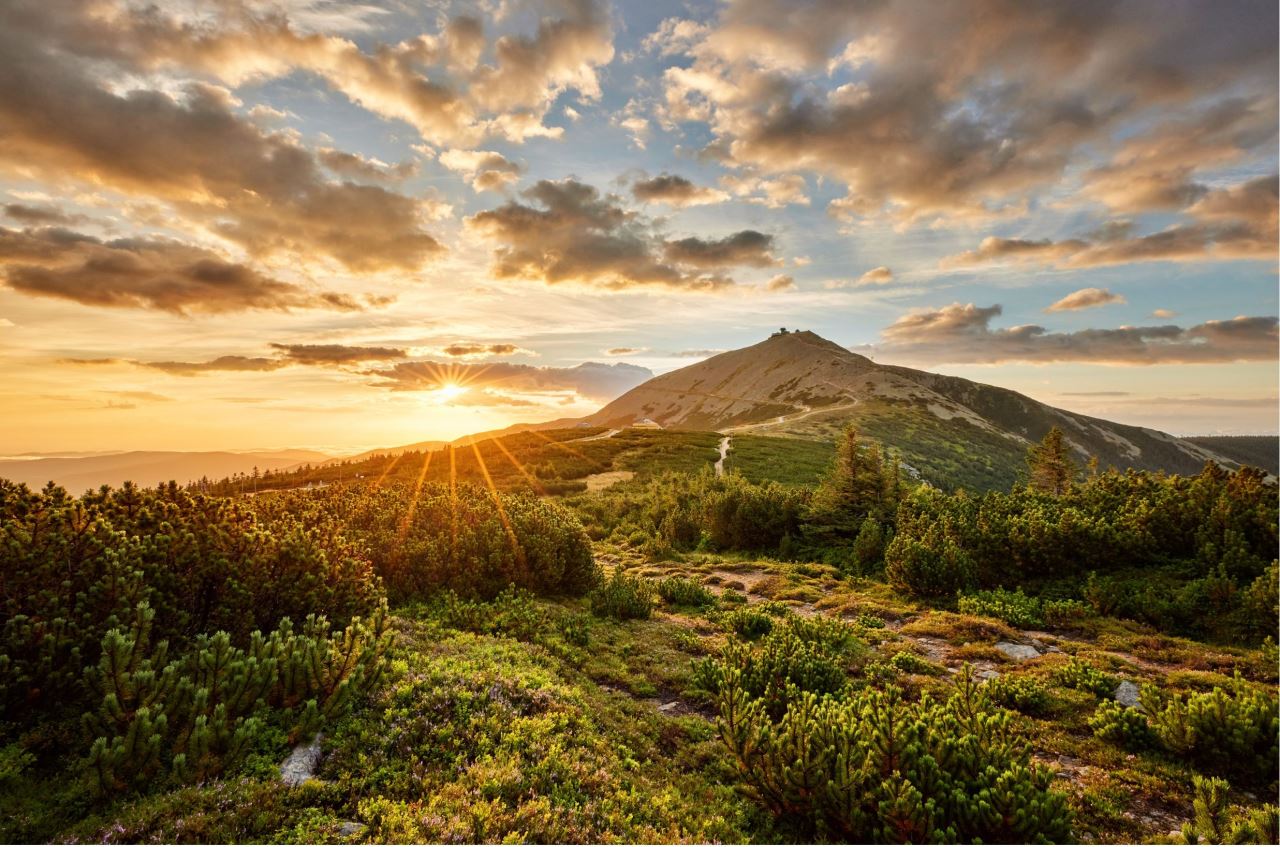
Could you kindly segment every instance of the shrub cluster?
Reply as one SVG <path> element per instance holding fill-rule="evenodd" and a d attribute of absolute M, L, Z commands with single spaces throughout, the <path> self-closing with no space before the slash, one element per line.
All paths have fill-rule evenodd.
<path fill-rule="evenodd" d="M 352 541 L 291 514 L 256 515 L 241 503 L 191 494 L 172 485 L 149 491 L 129 485 L 73 498 L 54 486 L 37 493 L 0 480 L 0 698 L 1 719 L 13 727 L 28 726 L 38 718 L 77 716 L 87 705 L 82 681 L 85 669 L 97 666 L 109 631 L 130 629 L 141 607 L 149 609 L 149 637 L 177 656 L 192 647 L 200 636 L 224 631 L 234 646 L 247 648 L 254 632 L 272 632 L 285 617 L 300 621 L 312 614 L 324 616 L 340 628 L 375 609 L 383 593 L 368 561 Z"/>
<path fill-rule="evenodd" d="M 988 681 L 984 687 L 985 694 L 995 703 L 1028 715 L 1037 716 L 1044 715 L 1048 710 L 1051 703 L 1051 698 L 1047 689 L 1041 682 L 1033 677 L 1004 675 Z"/>
<path fill-rule="evenodd" d="M 1095 736 L 1132 752 L 1139 752 L 1156 746 L 1158 742 L 1144 715 L 1136 709 L 1127 707 L 1112 700 L 1102 700 L 1088 723 Z"/>
<path fill-rule="evenodd" d="M 602 617 L 610 617 L 620 620 L 649 618 L 653 610 L 655 590 L 652 581 L 626 574 L 622 569 L 616 569 L 610 577 L 589 594 L 590 607 L 593 614 Z"/>
<path fill-rule="evenodd" d="M 780 715 L 770 709 L 769 700 L 756 696 L 743 669 L 727 668 L 720 688 L 720 732 L 752 797 L 774 816 L 780 826 L 806 839 L 853 843 L 984 842 L 1062 842 L 1072 837 L 1065 795 L 1050 789 L 1051 772 L 1031 762 L 1028 744 L 1013 731 L 1009 713 L 992 707 L 967 670 L 948 699 L 940 703 L 927 696 L 916 702 L 906 701 L 898 689 L 845 691 L 840 696 L 796 689 Z"/>
<path fill-rule="evenodd" d="M 542 595 L 585 594 L 600 580 L 588 538 L 577 518 L 565 508 L 526 492 L 500 494 L 472 484 L 429 484 L 418 487 L 402 482 L 384 485 L 332 486 L 317 492 L 284 492 L 261 497 L 256 510 L 298 515 L 328 533 L 348 535 L 355 540 L 383 578 L 392 601 L 426 599 L 448 589 L 464 597 L 493 598 L 512 584 Z"/>
<path fill-rule="evenodd" d="M 715 595 L 703 585 L 683 577 L 667 577 L 657 583 L 657 592 L 665 603 L 675 606 L 681 606 L 704 607 L 714 605 L 715 601 Z"/>
<path fill-rule="evenodd" d="M 1065 687 L 1089 692 L 1102 699 L 1111 698 L 1118 684 L 1116 678 L 1073 656 L 1065 666 L 1055 669 L 1053 676 L 1056 683 Z"/>

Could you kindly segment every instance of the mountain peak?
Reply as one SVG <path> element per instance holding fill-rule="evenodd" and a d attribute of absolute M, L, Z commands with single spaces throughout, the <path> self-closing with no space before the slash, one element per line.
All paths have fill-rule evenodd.
<path fill-rule="evenodd" d="M 809 330 L 780 329 L 755 345 L 723 353 L 651 379 L 621 396 L 584 420 L 597 426 L 624 427 L 648 419 L 665 427 L 821 439 L 833 438 L 846 423 L 900 451 L 903 459 L 940 484 L 1004 488 L 1013 482 L 1029 444 L 1040 439 L 1053 425 L 1062 428 L 1081 462 L 1095 456 L 1105 465 L 1194 473 L 1207 459 L 1221 460 L 1208 449 L 1168 435 L 1083 416 L 1049 406 L 1010 390 L 903 367 L 880 365 Z"/>

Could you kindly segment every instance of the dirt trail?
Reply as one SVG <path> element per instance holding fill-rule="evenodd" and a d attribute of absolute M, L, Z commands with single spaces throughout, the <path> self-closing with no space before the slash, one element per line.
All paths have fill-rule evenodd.
<path fill-rule="evenodd" d="M 721 440 L 719 444 L 719 459 L 714 463 L 716 477 L 723 477 L 725 473 L 725 461 L 730 449 L 731 436 L 726 435 Z"/>
<path fill-rule="evenodd" d="M 771 428 L 801 420 L 814 415 L 844 411 L 854 408 L 859 404 L 859 400 L 851 398 L 851 403 L 815 408 L 807 406 L 802 406 L 800 411 L 791 414 L 779 416 L 771 421 L 756 423 L 742 424 L 724 428 L 721 432 L 730 433 L 746 432 Z"/>
<path fill-rule="evenodd" d="M 570 440 L 562 443 L 576 443 L 607 439 L 615 436 L 622 431 L 619 427 L 599 434 Z"/>

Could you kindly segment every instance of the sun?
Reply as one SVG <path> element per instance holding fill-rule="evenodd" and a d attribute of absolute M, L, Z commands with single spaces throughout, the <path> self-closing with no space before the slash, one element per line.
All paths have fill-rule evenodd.
<path fill-rule="evenodd" d="M 468 391 L 468 387 L 450 382 L 441 385 L 434 393 L 440 402 L 445 403 L 457 398 Z"/>

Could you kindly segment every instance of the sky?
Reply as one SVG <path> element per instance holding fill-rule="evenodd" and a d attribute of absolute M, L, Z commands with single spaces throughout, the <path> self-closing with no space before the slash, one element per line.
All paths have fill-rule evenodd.
<path fill-rule="evenodd" d="M 1181 434 L 1277 433 L 1277 12 L 1275 2 L 1115 2 L 736 0 L 730 2 L 191 0 L 6 0 L 0 21 L 0 454 L 149 449 L 313 448 L 345 453 L 588 413 L 649 376 L 762 340 L 777 326 L 808 329 L 872 358 L 1000 385 L 1074 411 Z"/>

